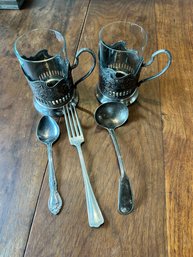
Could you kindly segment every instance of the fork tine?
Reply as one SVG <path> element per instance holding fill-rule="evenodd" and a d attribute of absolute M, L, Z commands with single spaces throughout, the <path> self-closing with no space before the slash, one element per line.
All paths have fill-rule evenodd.
<path fill-rule="evenodd" d="M 71 105 L 69 103 L 66 108 L 67 110 L 67 115 L 70 126 L 71 131 L 72 135 L 73 138 L 75 135 L 75 133 L 72 121 L 69 109 L 70 109 Z"/>
<path fill-rule="evenodd" d="M 75 111 L 75 107 L 71 105 L 70 106 L 69 110 L 70 108 L 70 110 L 73 123 L 75 131 L 77 136 L 81 135 L 80 134 L 78 130 L 77 123 L 75 119 L 75 113 L 74 115 Z"/>
<path fill-rule="evenodd" d="M 74 111 L 77 125 L 78 125 L 78 128 L 81 136 L 83 136 L 82 128 L 81 127 L 77 114 L 75 107 L 74 105 L 73 107 Z"/>
<path fill-rule="evenodd" d="M 68 105 L 63 108 L 64 112 L 64 116 L 66 124 L 68 134 L 69 138 L 73 137 L 75 135 L 74 133 L 73 124 L 72 126 L 72 121 L 71 121 L 69 112 Z"/>
<path fill-rule="evenodd" d="M 63 112 L 65 120 L 67 131 L 69 139 L 71 136 L 69 125 L 69 123 L 67 117 L 66 111 L 66 107 L 64 105 L 63 110 Z"/>

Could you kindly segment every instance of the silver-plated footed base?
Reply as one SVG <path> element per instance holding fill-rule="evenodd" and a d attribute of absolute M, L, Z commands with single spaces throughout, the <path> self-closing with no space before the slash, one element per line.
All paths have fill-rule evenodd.
<path fill-rule="evenodd" d="M 59 117 L 63 116 L 63 106 L 55 108 L 53 108 L 47 107 L 43 105 L 34 98 L 33 101 L 35 109 L 41 114 L 43 115 L 52 116 L 59 116 Z M 77 105 L 79 98 L 78 93 L 75 89 L 74 93 L 73 98 L 69 101 L 75 104 L 75 106 Z"/>
<path fill-rule="evenodd" d="M 120 102 L 126 105 L 126 106 L 130 105 L 134 103 L 138 97 L 139 93 L 138 88 L 136 88 L 134 92 L 131 94 L 133 95 L 131 95 L 126 98 L 121 99 L 115 98 L 111 98 L 104 95 L 102 93 L 98 87 L 97 88 L 96 93 L 96 97 L 101 104 L 109 102 Z"/>

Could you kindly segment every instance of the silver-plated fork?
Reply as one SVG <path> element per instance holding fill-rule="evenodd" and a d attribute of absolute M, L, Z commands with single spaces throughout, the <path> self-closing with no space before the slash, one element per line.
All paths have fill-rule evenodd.
<path fill-rule="evenodd" d="M 72 102 L 63 108 L 63 112 L 65 120 L 68 135 L 69 139 L 71 145 L 74 145 L 77 149 L 79 156 L 82 172 L 85 189 L 86 199 L 88 218 L 89 226 L 92 227 L 98 227 L 104 223 L 104 219 L 98 204 L 91 186 L 84 159 L 81 147 L 81 145 L 84 141 L 84 138 L 81 126 L 78 117 L 75 107 Z"/>

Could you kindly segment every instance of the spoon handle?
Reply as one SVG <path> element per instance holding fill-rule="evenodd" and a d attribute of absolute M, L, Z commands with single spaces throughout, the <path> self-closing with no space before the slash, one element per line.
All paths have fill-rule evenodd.
<path fill-rule="evenodd" d="M 93 191 L 91 186 L 87 171 L 83 155 L 80 144 L 76 146 L 78 152 L 81 166 L 83 178 L 85 189 L 86 200 L 88 217 L 89 226 L 92 227 L 96 227 L 96 228 L 100 226 L 104 223 L 104 219 L 99 206 L 96 199 Z"/>
<path fill-rule="evenodd" d="M 48 155 L 48 159 L 49 177 L 49 182 L 50 194 L 48 202 L 48 207 L 51 213 L 55 215 L 58 214 L 62 206 L 62 200 L 60 195 L 57 190 L 57 182 L 56 180 L 54 167 L 52 151 L 52 146 L 50 143 L 47 147 Z"/>
<path fill-rule="evenodd" d="M 130 183 L 128 177 L 125 175 L 124 177 L 120 177 L 119 180 L 119 187 L 118 204 L 118 209 L 120 213 L 126 215 L 124 214 L 128 214 L 133 211 L 134 206 L 132 193 Z"/>
<path fill-rule="evenodd" d="M 134 206 L 133 195 L 132 193 L 130 184 L 129 179 L 126 174 L 124 165 L 122 157 L 119 146 L 117 140 L 115 132 L 113 129 L 110 129 L 108 130 L 113 142 L 119 165 L 120 171 L 119 185 L 118 202 L 118 211 L 122 214 L 128 214 L 133 210 Z"/>

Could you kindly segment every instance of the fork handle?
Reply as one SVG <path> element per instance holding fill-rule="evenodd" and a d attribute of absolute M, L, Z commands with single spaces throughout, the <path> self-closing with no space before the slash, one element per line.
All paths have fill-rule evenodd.
<path fill-rule="evenodd" d="M 91 227 L 98 227 L 104 223 L 104 219 L 98 204 L 91 186 L 87 171 L 83 155 L 82 150 L 80 145 L 76 145 L 79 156 L 82 172 L 84 182 L 86 198 L 87 209 L 89 225 Z"/>

